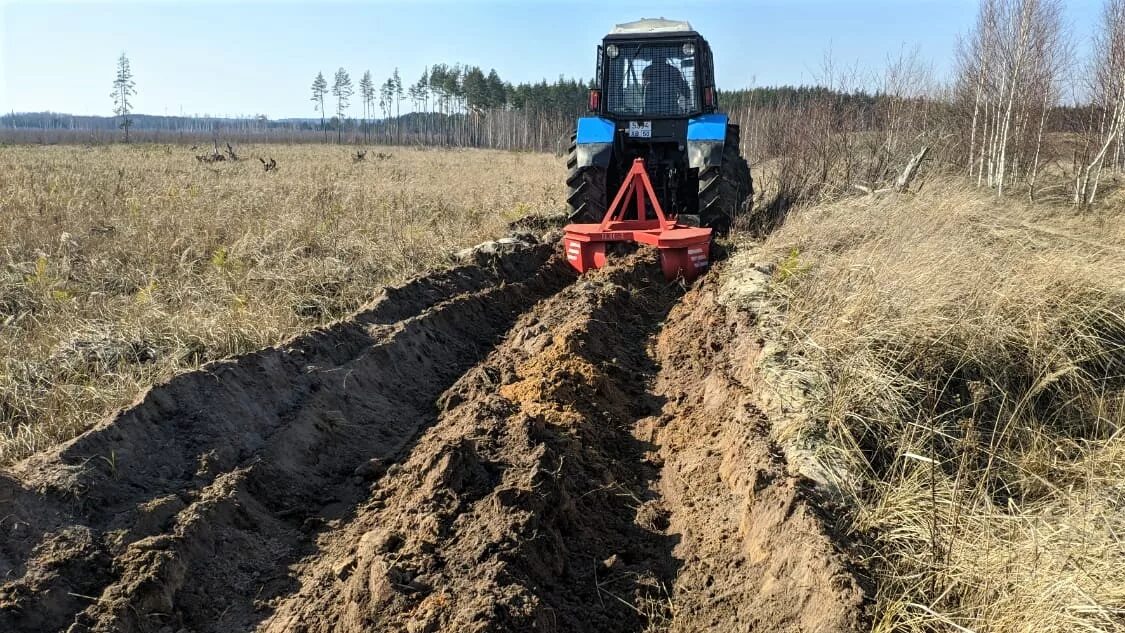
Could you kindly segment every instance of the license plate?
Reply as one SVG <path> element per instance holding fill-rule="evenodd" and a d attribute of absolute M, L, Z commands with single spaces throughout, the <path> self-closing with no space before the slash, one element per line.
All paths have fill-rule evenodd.
<path fill-rule="evenodd" d="M 651 121 L 638 122 L 636 121 L 630 121 L 629 123 L 627 132 L 629 137 L 638 138 L 651 138 L 652 134 L 652 125 Z"/>

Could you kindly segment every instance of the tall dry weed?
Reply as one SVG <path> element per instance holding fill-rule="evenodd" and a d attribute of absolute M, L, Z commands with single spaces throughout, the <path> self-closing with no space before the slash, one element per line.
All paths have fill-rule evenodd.
<path fill-rule="evenodd" d="M 1084 215 L 991 198 L 952 182 L 937 182 L 915 196 L 860 197 L 799 211 L 764 246 L 779 263 L 772 288 L 775 300 L 786 306 L 784 332 L 795 368 L 818 372 L 827 388 L 815 405 L 823 424 L 822 456 L 851 474 L 843 492 L 851 505 L 850 526 L 867 543 L 867 565 L 877 580 L 875 631 L 1125 631 L 1125 440 L 1125 219 L 1120 214 Z"/>

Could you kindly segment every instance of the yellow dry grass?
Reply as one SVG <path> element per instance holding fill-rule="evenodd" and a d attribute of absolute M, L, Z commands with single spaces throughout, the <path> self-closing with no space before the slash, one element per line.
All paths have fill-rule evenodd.
<path fill-rule="evenodd" d="M 562 210 L 565 201 L 561 161 L 548 155 L 471 150 L 449 151 L 374 147 L 361 163 L 352 158 L 353 147 L 303 145 L 237 147 L 244 161 L 201 165 L 187 146 L 88 146 L 0 147 L 0 426 L 0 464 L 71 437 L 129 401 L 149 385 L 207 361 L 260 348 L 353 311 L 383 285 L 447 263 L 449 251 L 499 236 L 507 222 L 533 212 Z M 276 158 L 279 170 L 266 174 L 257 157 Z"/>
<path fill-rule="evenodd" d="M 874 631 L 1048 632 L 1125 630 L 1125 358 L 1125 218 L 1119 210 L 1090 214 L 1002 200 L 953 181 L 930 183 L 920 194 L 854 198 L 798 211 L 763 246 L 776 266 L 770 292 L 785 309 L 783 331 L 794 370 L 818 372 L 827 390 L 817 398 L 823 456 L 851 474 L 843 492 L 852 508 L 850 526 L 865 541 L 866 563 L 877 582 Z M 732 267 L 751 265 L 750 256 L 735 257 Z"/>

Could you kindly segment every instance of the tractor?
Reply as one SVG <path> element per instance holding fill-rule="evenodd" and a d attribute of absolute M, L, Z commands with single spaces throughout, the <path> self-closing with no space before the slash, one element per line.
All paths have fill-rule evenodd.
<path fill-rule="evenodd" d="M 752 198 L 752 182 L 748 164 L 740 152 L 739 128 L 719 111 L 711 47 L 687 22 L 661 19 L 644 19 L 615 26 L 598 48 L 595 87 L 589 92 L 589 116 L 579 118 L 568 156 L 568 203 L 571 222 L 599 222 L 636 160 L 640 158 L 662 209 L 683 224 L 710 228 L 724 234 Z"/>

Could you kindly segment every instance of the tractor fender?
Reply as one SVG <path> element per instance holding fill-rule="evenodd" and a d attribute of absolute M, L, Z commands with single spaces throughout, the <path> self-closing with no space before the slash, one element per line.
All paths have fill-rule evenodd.
<path fill-rule="evenodd" d="M 578 119 L 576 139 L 576 149 L 577 167 L 608 167 L 612 156 L 615 131 L 615 126 L 612 121 L 599 117 L 582 117 Z"/>
<path fill-rule="evenodd" d="M 712 113 L 694 117 L 688 120 L 687 133 L 687 147 L 689 167 L 702 170 L 706 167 L 721 166 L 726 136 L 728 119 L 727 115 L 719 113 Z"/>

